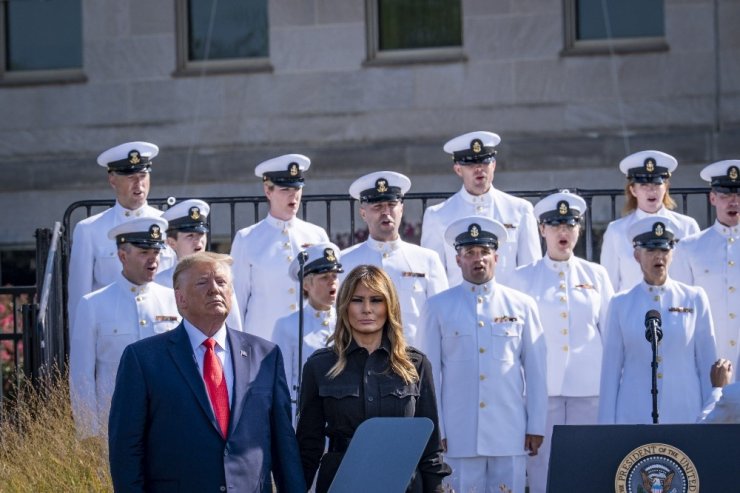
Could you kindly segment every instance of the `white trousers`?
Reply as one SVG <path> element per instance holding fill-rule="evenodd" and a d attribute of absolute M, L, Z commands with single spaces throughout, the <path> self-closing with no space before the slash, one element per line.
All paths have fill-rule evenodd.
<path fill-rule="evenodd" d="M 548 410 L 546 432 L 542 446 L 539 448 L 538 455 L 531 457 L 527 457 L 527 472 L 529 488 L 529 493 L 545 493 L 546 487 L 553 429 L 554 425 L 588 425 L 597 423 L 599 397 L 575 397 L 549 396 L 548 401 Z"/>
<path fill-rule="evenodd" d="M 447 478 L 447 482 L 456 493 L 524 493 L 525 489 L 526 461 L 526 456 L 506 456 L 488 457 L 454 458 L 446 457 L 445 460 L 452 469 L 452 474 Z"/>

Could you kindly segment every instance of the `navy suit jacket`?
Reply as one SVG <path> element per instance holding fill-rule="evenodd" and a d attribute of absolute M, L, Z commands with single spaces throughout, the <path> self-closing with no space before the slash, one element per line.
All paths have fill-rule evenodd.
<path fill-rule="evenodd" d="M 145 491 L 244 492 L 271 493 L 271 470 L 280 492 L 306 492 L 297 443 L 291 421 L 290 400 L 280 350 L 276 345 L 253 335 L 226 329 L 234 371 L 233 391 L 228 436 L 223 438 L 216 420 L 185 328 L 181 323 L 176 329 L 131 344 L 124 351 L 118 371 L 109 420 L 110 467 L 115 492 Z"/>

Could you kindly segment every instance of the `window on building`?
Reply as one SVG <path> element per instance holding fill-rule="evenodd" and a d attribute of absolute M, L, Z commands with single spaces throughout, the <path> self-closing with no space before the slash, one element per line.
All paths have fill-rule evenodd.
<path fill-rule="evenodd" d="M 462 58 L 462 21 L 460 0 L 366 0 L 368 44 L 368 60 L 393 62 L 458 60 Z"/>
<path fill-rule="evenodd" d="M 565 14 L 566 26 L 566 52 L 579 53 L 596 53 L 658 50 L 667 49 L 664 34 L 664 7 L 663 0 L 565 0 L 566 10 Z"/>
<path fill-rule="evenodd" d="M 253 69 L 262 70 L 269 68 L 269 36 L 267 0 L 177 0 L 178 72 L 184 74 L 237 71 Z"/>
<path fill-rule="evenodd" d="M 0 80 L 5 83 L 55 82 L 69 80 L 83 80 L 82 70 L 82 17 L 80 0 L 0 0 Z"/>

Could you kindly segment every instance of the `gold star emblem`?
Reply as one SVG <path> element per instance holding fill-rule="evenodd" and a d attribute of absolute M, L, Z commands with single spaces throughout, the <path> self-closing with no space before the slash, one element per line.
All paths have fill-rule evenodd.
<path fill-rule="evenodd" d="M 377 180 L 376 185 L 376 191 L 380 193 L 384 193 L 388 191 L 387 182 L 387 180 L 381 178 Z"/>
<path fill-rule="evenodd" d="M 299 173 L 299 167 L 297 163 L 293 162 L 292 164 L 291 162 L 288 169 L 290 176 L 297 176 Z"/>
<path fill-rule="evenodd" d="M 139 164 L 141 160 L 139 152 L 137 150 L 133 150 L 129 152 L 129 159 L 128 159 L 130 164 L 135 165 Z"/>
<path fill-rule="evenodd" d="M 198 220 L 200 217 L 200 211 L 198 207 L 195 206 L 190 208 L 190 213 L 189 217 L 194 220 Z"/>
<path fill-rule="evenodd" d="M 649 158 L 645 160 L 644 166 L 646 171 L 650 173 L 654 172 L 655 168 L 655 161 L 653 158 Z"/>
<path fill-rule="evenodd" d="M 654 229 L 653 229 L 655 236 L 660 237 L 661 237 L 665 234 L 664 225 L 659 222 L 654 225 Z"/>
<path fill-rule="evenodd" d="M 563 200 L 558 203 L 558 213 L 561 215 L 567 215 L 569 211 L 569 205 L 567 201 Z"/>
<path fill-rule="evenodd" d="M 472 238 L 476 238 L 479 236 L 480 232 L 479 227 L 477 224 L 472 224 L 469 229 L 469 233 Z"/>

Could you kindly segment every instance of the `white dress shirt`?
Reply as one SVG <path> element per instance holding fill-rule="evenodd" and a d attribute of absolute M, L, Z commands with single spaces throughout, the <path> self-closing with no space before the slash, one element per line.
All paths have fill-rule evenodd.
<path fill-rule="evenodd" d="M 296 218 L 286 221 L 279 220 L 268 214 L 265 219 L 251 226 L 238 231 L 232 244 L 231 255 L 234 261 L 232 268 L 234 279 L 234 289 L 238 305 L 244 314 L 242 327 L 244 331 L 274 342 L 273 331 L 277 320 L 296 311 L 298 307 L 298 282 L 291 279 L 288 273 L 290 264 L 298 253 L 315 244 L 329 241 L 326 232 L 320 227 Z"/>
<path fill-rule="evenodd" d="M 473 215 L 485 216 L 499 221 L 507 228 L 508 242 L 500 242 L 498 250 L 499 259 L 496 268 L 496 278 L 499 283 L 506 284 L 516 267 L 528 264 L 542 257 L 542 252 L 536 220 L 531 202 L 497 190 L 493 186 L 485 194 L 478 196 L 471 195 L 463 187 L 445 202 L 428 207 L 424 213 L 421 240 L 421 246 L 435 250 L 440 257 L 447 273 L 449 285 L 454 286 L 462 282 L 462 274 L 456 262 L 456 253 L 453 247 L 445 242 L 444 237 L 446 229 L 454 220 Z"/>
<path fill-rule="evenodd" d="M 698 223 L 691 217 L 683 215 L 663 207 L 654 214 L 647 213 L 639 208 L 626 216 L 609 223 L 603 237 L 600 264 L 605 267 L 609 275 L 615 292 L 619 292 L 631 288 L 640 282 L 643 278 L 642 272 L 638 262 L 634 258 L 634 247 L 628 233 L 630 226 L 637 221 L 646 217 L 657 216 L 669 218 L 681 229 L 675 233 L 678 238 L 683 238 L 699 231 Z"/>
<path fill-rule="evenodd" d="M 231 409 L 232 405 L 234 374 L 231 350 L 228 343 L 226 325 L 222 325 L 217 332 L 210 337 L 217 343 L 214 346 L 214 351 L 221 364 L 227 388 L 229 406 Z M 192 347 L 195 361 L 197 364 L 201 378 L 203 379 L 204 371 L 204 361 L 206 349 L 202 342 L 209 338 L 205 334 L 186 319 L 183 319 L 183 325 L 186 331 Z M 208 393 L 205 384 L 205 380 L 203 380 L 204 387 Z"/>
<path fill-rule="evenodd" d="M 152 282 L 140 286 L 131 283 L 119 272 L 114 283 L 83 297 L 78 305 L 76 317 L 70 331 L 70 387 L 73 412 L 78 429 L 83 436 L 101 435 L 107 423 L 107 417 L 120 358 L 126 346 L 143 338 L 174 329 L 182 319 L 178 313 L 173 290 Z"/>
<path fill-rule="evenodd" d="M 545 435 L 547 409 L 546 346 L 535 301 L 525 294 L 492 281 L 481 285 L 472 284 L 467 281 L 430 298 L 425 308 L 424 329 L 421 333 L 421 347 L 431 362 L 438 401 L 440 431 L 442 437 L 447 439 L 447 457 L 457 457 L 524 455 L 525 434 Z"/>
<path fill-rule="evenodd" d="M 344 272 L 340 277 L 342 281 L 350 271 L 359 265 L 368 264 L 382 268 L 389 276 L 396 288 L 402 313 L 402 320 L 407 344 L 416 347 L 420 328 L 423 307 L 428 298 L 448 288 L 447 278 L 444 269 L 436 252 L 398 239 L 393 241 L 383 242 L 370 238 L 366 241 L 343 250 L 340 256 Z"/>
<path fill-rule="evenodd" d="M 712 226 L 695 235 L 683 239 L 677 244 L 671 266 L 671 276 L 678 281 L 702 287 L 708 296 L 714 325 L 717 348 L 717 356 L 732 361 L 739 361 L 740 354 L 740 226 L 728 227 L 716 221 Z M 736 372 L 733 372 L 732 381 L 736 380 Z"/>

